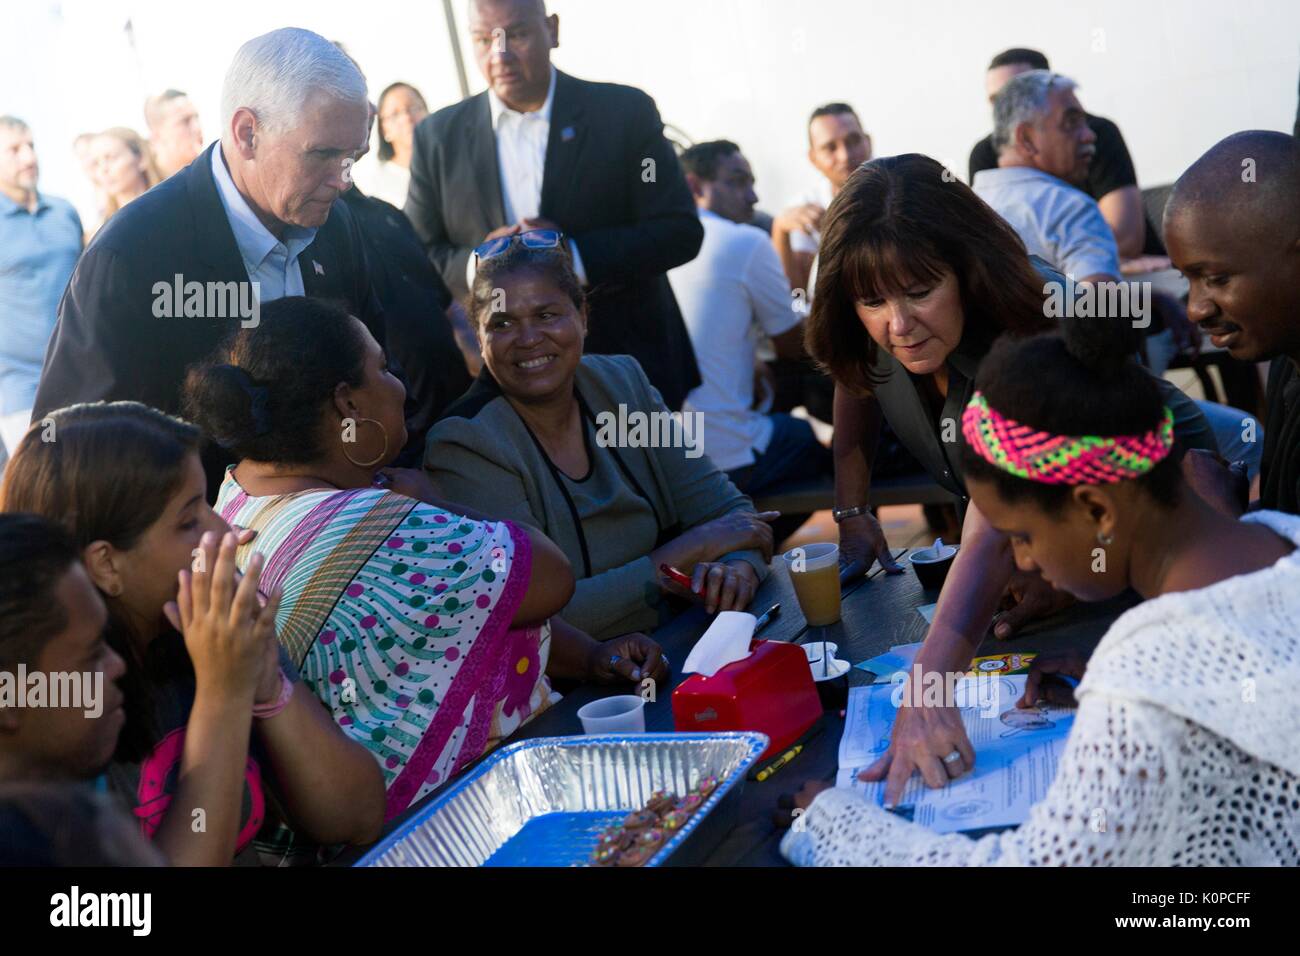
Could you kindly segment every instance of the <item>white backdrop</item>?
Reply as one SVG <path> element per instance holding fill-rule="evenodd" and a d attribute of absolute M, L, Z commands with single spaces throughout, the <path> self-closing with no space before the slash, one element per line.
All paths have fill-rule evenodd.
<path fill-rule="evenodd" d="M 991 126 L 981 78 L 989 57 L 1007 46 L 1043 49 L 1056 69 L 1077 79 L 1084 106 L 1121 124 L 1144 185 L 1170 181 L 1203 150 L 1230 131 L 1258 127 L 1290 130 L 1295 116 L 1300 54 L 1300 3 L 1290 0 L 1083 0 L 983 0 L 551 0 L 550 9 L 562 18 L 557 66 L 582 77 L 630 83 L 654 95 L 665 119 L 696 139 L 724 137 L 738 141 L 756 166 L 759 195 L 767 209 L 781 205 L 813 179 L 805 158 L 804 122 L 813 105 L 843 99 L 856 106 L 875 142 L 877 155 L 917 150 L 937 157 L 964 178 L 969 147 Z M 69 145 L 76 134 L 118 124 L 142 128 L 144 95 L 172 86 L 188 91 L 197 103 L 208 138 L 217 137 L 219 88 L 226 65 L 241 41 L 286 24 L 306 27 L 343 42 L 367 73 L 373 95 L 399 77 L 420 87 L 433 108 L 457 100 L 459 89 L 439 0 L 316 0 L 309 6 L 284 0 L 23 0 L 1 0 L 5 35 L 0 63 L 0 111 L 22 115 L 35 129 L 46 191 L 58 193 L 80 188 Z M 467 43 L 463 43 L 472 90 L 482 89 Z M 455 10 L 463 35 L 466 0 L 456 0 Z"/>

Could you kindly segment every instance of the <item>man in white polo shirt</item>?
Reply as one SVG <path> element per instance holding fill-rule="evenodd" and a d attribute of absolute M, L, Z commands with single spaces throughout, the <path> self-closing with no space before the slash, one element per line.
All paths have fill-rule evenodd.
<path fill-rule="evenodd" d="M 782 482 L 830 473 L 830 452 L 818 442 L 808 422 L 783 413 L 767 414 L 755 407 L 756 344 L 760 333 L 770 336 L 778 358 L 802 358 L 802 314 L 794 309 L 790 288 L 773 247 L 761 230 L 748 224 L 757 201 L 752 170 L 736 143 L 716 141 L 692 146 L 680 158 L 704 228 L 704 240 L 697 258 L 669 271 L 669 279 L 689 331 L 703 382 L 689 393 L 683 409 L 703 413 L 705 452 L 746 494 L 760 494 Z"/>

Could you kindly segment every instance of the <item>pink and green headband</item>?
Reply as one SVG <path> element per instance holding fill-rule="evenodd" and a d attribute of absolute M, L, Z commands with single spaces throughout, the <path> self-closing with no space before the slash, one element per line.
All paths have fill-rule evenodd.
<path fill-rule="evenodd" d="M 1132 436 L 1059 436 L 1033 429 L 1004 416 L 991 407 L 982 393 L 977 390 L 963 413 L 963 434 L 970 447 L 982 458 L 999 469 L 1020 478 L 1041 483 L 1071 485 L 1113 483 L 1138 477 L 1149 472 L 1170 453 L 1173 443 L 1173 412 L 1165 406 L 1163 421 L 1157 428 L 1145 434 Z"/>

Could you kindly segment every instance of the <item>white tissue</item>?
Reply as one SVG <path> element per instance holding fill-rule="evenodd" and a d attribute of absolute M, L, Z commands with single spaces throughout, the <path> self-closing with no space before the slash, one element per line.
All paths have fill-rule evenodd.
<path fill-rule="evenodd" d="M 746 612 L 722 611 L 692 649 L 682 667 L 684 673 L 699 673 L 709 678 L 726 665 L 749 656 L 749 646 L 753 636 L 757 621 L 755 616 Z"/>

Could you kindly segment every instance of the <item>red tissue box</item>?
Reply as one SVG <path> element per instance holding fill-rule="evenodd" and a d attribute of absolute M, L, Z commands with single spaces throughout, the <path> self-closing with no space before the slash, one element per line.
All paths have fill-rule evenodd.
<path fill-rule="evenodd" d="M 750 656 L 725 666 L 710 677 L 694 673 L 678 686 L 671 697 L 675 731 L 681 732 L 758 731 L 769 736 L 770 744 L 760 760 L 784 749 L 800 737 L 821 715 L 823 710 L 804 650 L 799 646 L 779 641 L 752 641 Z"/>

